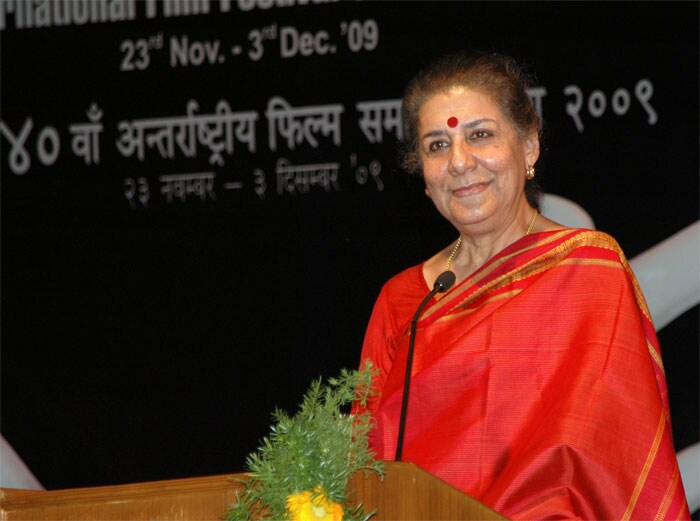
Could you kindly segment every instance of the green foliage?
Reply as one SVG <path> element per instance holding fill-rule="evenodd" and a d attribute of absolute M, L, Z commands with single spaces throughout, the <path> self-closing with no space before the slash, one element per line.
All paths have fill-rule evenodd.
<path fill-rule="evenodd" d="M 244 491 L 238 494 L 238 501 L 229 507 L 227 521 L 258 519 L 290 519 L 285 509 L 288 495 L 308 490 L 312 491 L 320 485 L 329 499 L 341 504 L 344 509 L 344 520 L 367 520 L 371 515 L 365 515 L 361 505 L 354 509 L 348 508 L 346 493 L 349 476 L 358 470 L 373 471 L 383 476 L 383 465 L 368 448 L 368 434 L 372 426 L 370 414 L 366 412 L 358 415 L 343 414 L 342 409 L 356 400 L 364 405 L 372 393 L 372 378 L 376 371 L 368 362 L 358 371 L 342 370 L 339 377 L 332 378 L 324 385 L 321 379 L 313 381 L 304 397 L 297 414 L 291 417 L 279 409 L 273 413 L 274 424 L 256 452 L 250 454 L 245 462 L 249 477 L 243 480 Z"/>

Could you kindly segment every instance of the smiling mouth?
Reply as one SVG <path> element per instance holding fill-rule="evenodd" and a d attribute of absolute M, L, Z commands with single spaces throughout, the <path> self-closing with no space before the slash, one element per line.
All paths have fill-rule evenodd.
<path fill-rule="evenodd" d="M 466 197 L 482 193 L 484 191 L 487 189 L 491 182 L 489 181 L 483 181 L 485 182 L 472 183 L 467 186 L 458 188 L 451 191 L 455 197 Z"/>

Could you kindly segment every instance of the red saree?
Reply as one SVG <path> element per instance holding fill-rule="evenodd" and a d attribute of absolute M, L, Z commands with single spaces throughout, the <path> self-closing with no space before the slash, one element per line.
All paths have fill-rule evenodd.
<path fill-rule="evenodd" d="M 690 519 L 672 441 L 665 377 L 655 331 L 642 293 L 617 243 L 605 233 L 582 230 L 567 230 L 529 235 L 514 243 L 445 295 L 428 305 L 418 324 L 402 460 L 411 461 L 513 519 Z M 371 359 L 381 371 L 376 383 L 381 395 L 367 405 L 377 422 L 370 443 L 380 459 L 394 460 L 406 362 L 409 326 L 413 313 L 429 289 L 422 277 L 422 266 L 414 266 L 391 279 L 382 290 L 369 323 L 361 359 Z"/>

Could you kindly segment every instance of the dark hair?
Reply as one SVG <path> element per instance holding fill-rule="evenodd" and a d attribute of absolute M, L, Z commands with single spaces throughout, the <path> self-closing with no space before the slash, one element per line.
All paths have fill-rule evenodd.
<path fill-rule="evenodd" d="M 428 98 L 439 92 L 445 92 L 456 86 L 477 90 L 492 97 L 513 127 L 523 139 L 534 132 L 541 138 L 542 125 L 527 91 L 532 85 L 532 81 L 521 66 L 511 57 L 494 52 L 464 51 L 440 58 L 419 72 L 408 85 L 405 91 L 402 103 L 403 135 L 400 151 L 400 164 L 408 173 L 422 175 L 422 168 L 419 154 L 418 133 L 418 121 L 419 111 Z M 534 180 L 526 180 L 525 191 L 529 204 L 538 209 L 542 191 Z"/>

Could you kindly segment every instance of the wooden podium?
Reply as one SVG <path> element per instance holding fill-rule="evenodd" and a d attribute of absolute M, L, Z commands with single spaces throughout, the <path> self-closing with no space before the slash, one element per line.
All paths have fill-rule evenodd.
<path fill-rule="evenodd" d="M 235 501 L 235 493 L 242 488 L 233 478 L 243 478 L 243 474 L 169 480 L 122 485 L 50 491 L 32 491 L 13 489 L 1 489 L 0 508 L 2 521 L 56 521 L 60 520 L 91 521 L 125 521 L 130 520 L 163 521 L 167 520 L 198 521 L 216 521 L 224 518 L 227 507 Z M 348 487 L 349 497 L 354 504 L 363 503 L 367 512 L 377 510 L 372 520 L 390 520 L 502 520 L 507 519 L 486 506 L 414 465 L 409 463 L 386 462 L 386 475 L 383 481 L 373 474 L 366 476 L 361 471 L 351 477 Z"/>

